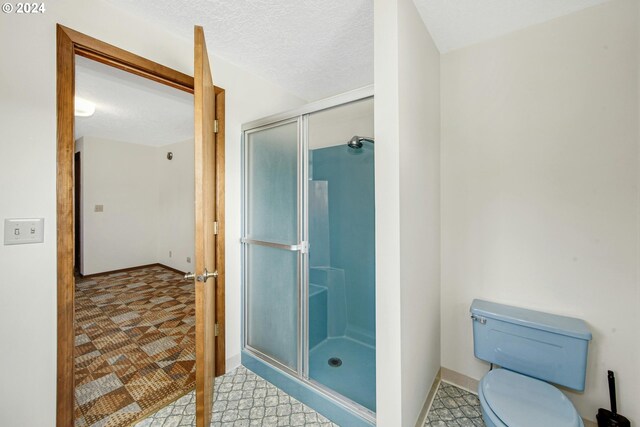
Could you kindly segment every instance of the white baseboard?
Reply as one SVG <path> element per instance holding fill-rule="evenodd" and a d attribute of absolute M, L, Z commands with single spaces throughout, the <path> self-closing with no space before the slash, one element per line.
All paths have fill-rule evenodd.
<path fill-rule="evenodd" d="M 226 359 L 226 372 L 229 372 L 235 369 L 241 365 L 241 354 L 239 353 L 237 354 L 232 356 Z"/>
<path fill-rule="evenodd" d="M 442 367 L 440 371 L 441 380 L 466 390 L 472 393 L 477 395 L 479 380 L 470 377 L 458 372 Z M 597 423 L 593 421 L 583 418 L 584 426 L 587 427 L 597 427 Z"/>
<path fill-rule="evenodd" d="M 465 375 L 449 369 L 442 367 L 441 370 L 441 377 L 442 381 L 449 383 L 472 393 L 477 395 L 479 381 Z"/>

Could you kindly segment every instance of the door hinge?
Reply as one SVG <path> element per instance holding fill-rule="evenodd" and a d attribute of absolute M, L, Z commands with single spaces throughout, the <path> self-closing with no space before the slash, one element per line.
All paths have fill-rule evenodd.
<path fill-rule="evenodd" d="M 215 323 L 214 328 L 214 334 L 216 337 L 219 336 L 219 324 L 217 323 Z"/>
<path fill-rule="evenodd" d="M 214 121 L 214 134 L 217 134 L 219 131 L 219 123 L 217 119 L 215 120 Z"/>
<path fill-rule="evenodd" d="M 219 225 L 218 221 L 214 221 L 213 229 L 214 233 L 214 235 L 218 235 L 219 233 Z"/>

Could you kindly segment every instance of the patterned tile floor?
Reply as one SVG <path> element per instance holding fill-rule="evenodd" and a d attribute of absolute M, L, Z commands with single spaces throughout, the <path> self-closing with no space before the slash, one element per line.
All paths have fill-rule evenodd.
<path fill-rule="evenodd" d="M 339 427 L 308 407 L 304 405 L 255 374 L 241 366 L 233 371 L 216 379 L 214 394 L 215 398 L 211 425 L 217 427 L 266 426 L 299 426 L 322 427 Z M 195 396 L 193 391 L 148 418 L 136 424 L 135 427 L 167 427 L 190 426 L 194 425 L 195 401 Z"/>
<path fill-rule="evenodd" d="M 76 384 L 75 395 L 76 413 L 75 427 L 128 426 L 192 390 L 195 383 L 195 299 L 193 283 L 183 281 L 179 274 L 159 266 L 155 266 L 77 280 L 75 303 L 75 366 Z"/>
<path fill-rule="evenodd" d="M 243 367 L 239 368 L 216 380 L 213 416 L 211 425 L 216 427 L 271 426 L 339 427 L 310 408 L 304 405 L 255 374 Z M 485 427 L 481 416 L 479 400 L 476 395 L 442 381 L 439 386 L 424 427 Z M 149 417 L 137 423 L 134 427 L 182 427 L 195 425 L 195 394 L 191 392 Z"/>
<path fill-rule="evenodd" d="M 480 403 L 476 395 L 467 391 L 444 382 L 441 382 L 436 393 L 424 427 L 470 427 L 474 426 L 481 427 L 485 426 L 481 414 Z"/>

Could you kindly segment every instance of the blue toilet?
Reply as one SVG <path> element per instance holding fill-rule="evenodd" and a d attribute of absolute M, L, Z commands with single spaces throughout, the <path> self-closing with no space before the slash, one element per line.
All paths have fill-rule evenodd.
<path fill-rule="evenodd" d="M 480 381 L 478 392 L 483 418 L 487 427 L 583 427 L 583 421 L 570 401 L 560 390 L 549 383 L 561 385 L 574 390 L 584 391 L 588 346 L 592 336 L 584 320 L 544 313 L 475 299 L 470 308 L 473 323 L 474 353 L 477 358 L 501 366 L 488 372 Z"/>

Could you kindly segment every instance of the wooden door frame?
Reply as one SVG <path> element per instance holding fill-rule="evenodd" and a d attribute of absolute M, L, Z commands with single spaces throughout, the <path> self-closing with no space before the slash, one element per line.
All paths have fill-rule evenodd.
<path fill-rule="evenodd" d="M 57 226 L 57 398 L 56 427 L 72 427 L 74 422 L 74 293 L 75 289 L 74 266 L 74 195 L 73 167 L 75 147 L 74 132 L 75 55 L 79 55 L 193 94 L 194 81 L 192 77 L 61 25 L 57 24 Z M 218 132 L 216 136 L 216 218 L 219 230 L 216 240 L 216 267 L 219 275 L 216 281 L 216 321 L 220 330 L 216 340 L 216 376 L 225 372 L 225 251 L 224 182 L 225 90 L 215 86 L 216 106 L 216 119 L 218 123 Z"/>
<path fill-rule="evenodd" d="M 81 271 L 81 253 L 82 249 L 80 246 L 81 239 L 80 220 L 81 211 L 80 207 L 82 202 L 81 192 L 82 160 L 82 156 L 80 151 L 74 153 L 74 222 L 74 271 L 79 275 Z"/>

